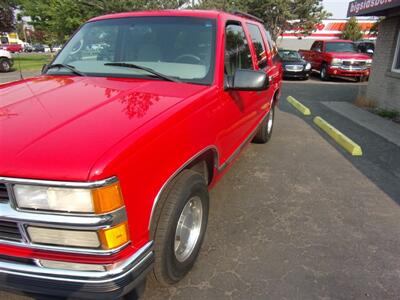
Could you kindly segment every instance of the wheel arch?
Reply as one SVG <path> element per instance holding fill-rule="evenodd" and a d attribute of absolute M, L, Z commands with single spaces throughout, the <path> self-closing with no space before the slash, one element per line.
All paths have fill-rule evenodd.
<path fill-rule="evenodd" d="M 279 87 L 278 89 L 275 90 L 272 100 L 272 106 L 276 106 L 279 102 L 280 101 L 280 97 L 279 96 L 281 91 Z"/>
<path fill-rule="evenodd" d="M 150 238 L 153 238 L 154 234 L 162 209 L 164 205 L 160 199 L 162 199 L 161 194 L 165 191 L 168 186 L 178 174 L 180 174 L 183 170 L 190 169 L 197 171 L 203 175 L 208 185 L 210 185 L 215 177 L 215 171 L 219 165 L 219 154 L 218 150 L 216 146 L 208 146 L 197 153 L 188 160 L 180 167 L 167 179 L 159 190 L 153 202 L 153 204 L 149 219 L 148 225 L 150 236 Z"/>

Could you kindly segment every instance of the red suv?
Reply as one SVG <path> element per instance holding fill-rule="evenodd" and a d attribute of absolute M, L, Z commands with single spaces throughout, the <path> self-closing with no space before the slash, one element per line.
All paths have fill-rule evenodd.
<path fill-rule="evenodd" d="M 157 11 L 114 14 L 95 18 L 85 23 L 64 47 L 51 64 L 45 67 L 41 76 L 0 86 L 0 130 L 0 286 L 4 289 L 64 297 L 98 299 L 114 299 L 128 294 L 142 283 L 148 274 L 162 284 L 171 285 L 184 277 L 194 264 L 206 230 L 209 206 L 209 191 L 218 181 L 249 142 L 265 143 L 271 138 L 274 120 L 274 110 L 280 94 L 282 71 L 274 46 L 261 22 L 256 18 L 239 13 L 231 14 L 215 11 Z"/>

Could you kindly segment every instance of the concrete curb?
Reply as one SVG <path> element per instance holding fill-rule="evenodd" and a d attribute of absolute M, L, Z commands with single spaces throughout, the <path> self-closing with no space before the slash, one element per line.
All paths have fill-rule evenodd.
<path fill-rule="evenodd" d="M 335 102 L 332 101 L 328 102 L 320 102 L 325 106 L 337 113 L 349 119 L 359 125 L 369 130 L 390 142 L 400 147 L 400 129 L 399 125 L 389 120 L 385 119 L 366 110 L 355 106 L 353 104 L 346 102 Z"/>
<path fill-rule="evenodd" d="M 294 107 L 298 110 L 304 115 L 309 116 L 307 115 L 311 115 L 311 110 L 302 104 L 297 100 L 293 97 L 292 96 L 288 96 L 287 99 L 288 102 Z"/>
<path fill-rule="evenodd" d="M 327 122 L 323 119 L 318 116 L 313 119 L 314 123 L 325 132 L 333 139 L 343 148 L 351 154 L 351 155 L 356 156 L 362 156 L 362 151 L 361 147 L 341 132 Z"/>

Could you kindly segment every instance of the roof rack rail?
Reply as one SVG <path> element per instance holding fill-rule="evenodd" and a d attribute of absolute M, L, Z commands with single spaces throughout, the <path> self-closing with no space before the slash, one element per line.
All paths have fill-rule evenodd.
<path fill-rule="evenodd" d="M 238 11 L 232 11 L 231 13 L 235 15 L 243 17 L 257 21 L 261 23 L 265 23 L 263 22 L 265 21 L 255 16 L 244 12 Z"/>

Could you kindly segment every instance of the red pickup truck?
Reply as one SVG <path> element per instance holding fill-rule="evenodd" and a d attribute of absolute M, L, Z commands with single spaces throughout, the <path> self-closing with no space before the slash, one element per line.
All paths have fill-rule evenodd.
<path fill-rule="evenodd" d="M 370 74 L 370 69 L 372 62 L 371 57 L 358 51 L 357 46 L 350 40 L 320 40 L 314 42 L 311 47 L 311 50 L 299 50 L 299 52 L 305 60 L 311 63 L 313 70 L 319 72 L 321 80 L 329 80 L 331 76 L 342 77 L 352 77 L 359 81 L 361 81 L 368 78 Z"/>
<path fill-rule="evenodd" d="M 45 67 L 41 76 L 0 86 L 0 288 L 14 291 L 22 291 L 30 294 L 89 299 L 113 299 L 130 296 L 149 274 L 153 280 L 166 285 L 172 284 L 184 277 L 194 264 L 206 230 L 209 206 L 209 192 L 249 142 L 265 143 L 271 138 L 274 121 L 274 110 L 280 95 L 282 68 L 269 35 L 257 18 L 241 13 L 231 14 L 215 11 L 183 11 L 170 11 L 122 13 L 97 17 L 84 24 L 63 48 L 51 64 Z"/>

